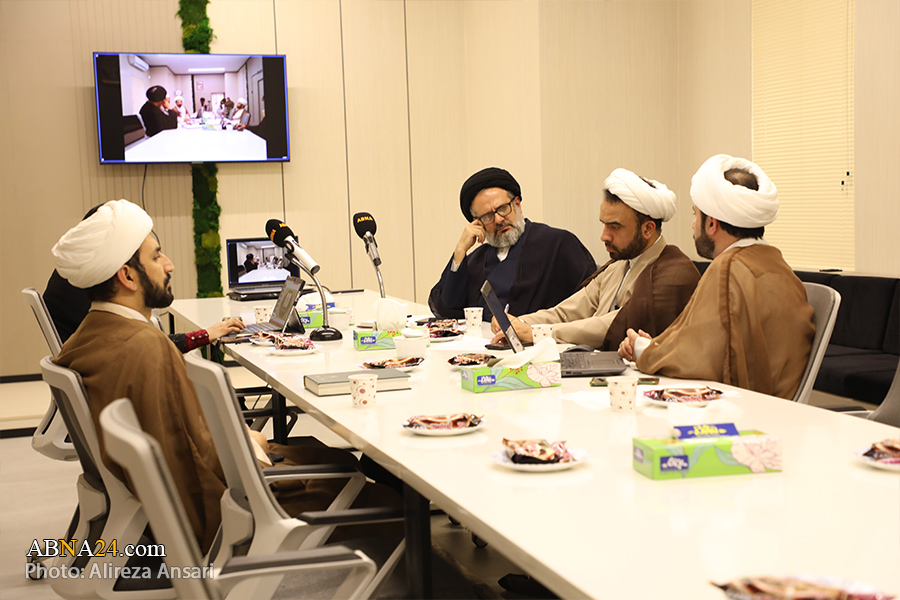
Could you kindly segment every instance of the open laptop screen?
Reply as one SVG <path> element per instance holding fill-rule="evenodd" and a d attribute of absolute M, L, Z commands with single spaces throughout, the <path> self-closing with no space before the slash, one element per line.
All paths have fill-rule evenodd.
<path fill-rule="evenodd" d="M 287 277 L 297 274 L 294 267 L 284 257 L 284 249 L 277 246 L 266 237 L 254 238 L 226 239 L 226 245 L 228 284 L 230 289 L 238 289 L 250 287 L 280 287 Z"/>

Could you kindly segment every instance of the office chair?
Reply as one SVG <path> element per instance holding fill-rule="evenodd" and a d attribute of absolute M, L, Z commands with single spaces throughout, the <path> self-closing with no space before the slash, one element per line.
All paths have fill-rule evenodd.
<path fill-rule="evenodd" d="M 205 360 L 193 352 L 185 355 L 188 376 L 194 384 L 222 466 L 228 488 L 222 502 L 221 544 L 215 558 L 217 566 L 233 557 L 243 555 L 256 556 L 321 546 L 337 526 L 402 520 L 403 513 L 401 508 L 348 508 L 365 484 L 365 476 L 357 470 L 340 465 L 315 465 L 261 469 L 256 460 L 227 371 L 217 363 Z M 347 484 L 326 511 L 305 512 L 295 518 L 288 515 L 276 500 L 268 484 L 282 479 L 323 479 L 347 479 Z M 402 540 L 394 549 L 364 594 L 370 596 L 391 572 L 403 554 L 405 545 Z M 272 592 L 266 587 L 272 582 L 260 581 L 258 592 L 264 596 Z"/>
<path fill-rule="evenodd" d="M 815 283 L 803 282 L 809 304 L 814 308 L 813 320 L 815 327 L 815 333 L 806 366 L 793 401 L 808 404 L 811 393 L 833 331 L 834 326 L 841 300 L 840 294 L 831 287 Z"/>
<path fill-rule="evenodd" d="M 79 509 L 77 522 L 69 538 L 87 542 L 94 549 L 99 539 L 107 543 L 115 539 L 120 552 L 129 544 L 141 544 L 146 542 L 144 535 L 148 522 L 142 506 L 122 481 L 108 470 L 101 460 L 98 436 L 93 424 L 83 383 L 79 374 L 73 370 L 54 364 L 48 356 L 41 360 L 42 379 L 49 385 L 60 414 L 65 423 L 83 470 L 76 483 Z M 83 578 L 53 578 L 50 587 L 63 598 L 96 598 L 148 600 L 173 598 L 174 594 L 168 581 L 86 576 L 98 569 L 100 573 L 135 563 L 121 552 L 122 556 L 75 556 L 57 557 L 53 566 L 69 568 L 84 568 L 87 575 Z M 158 570 L 159 562 L 151 563 Z"/>
<path fill-rule="evenodd" d="M 125 469 L 137 493 L 143 501 L 157 540 L 165 546 L 167 567 L 200 569 L 209 568 L 201 554 L 166 462 L 158 443 L 141 429 L 130 400 L 121 398 L 105 408 L 99 417 L 109 455 Z M 360 598 L 375 576 L 376 564 L 363 553 L 341 546 L 307 550 L 231 558 L 215 568 L 208 577 L 170 579 L 178 598 L 188 599 L 247 598 L 270 597 L 285 574 L 300 571 L 350 570 L 348 574 L 330 596 L 334 598 Z M 270 592 L 263 594 L 258 588 L 246 585 L 260 579 L 268 581 Z"/>
<path fill-rule="evenodd" d="M 77 460 L 78 456 L 71 442 L 67 438 L 68 434 L 63 421 L 59 414 L 55 403 L 52 399 L 32 438 L 32 446 L 34 450 L 52 459 L 68 461 Z M 33 288 L 26 288 L 22 290 L 22 295 L 26 305 L 31 308 L 51 352 L 51 356 L 55 358 L 60 352 L 62 343 L 59 335 L 50 317 L 49 313 L 41 295 Z"/>

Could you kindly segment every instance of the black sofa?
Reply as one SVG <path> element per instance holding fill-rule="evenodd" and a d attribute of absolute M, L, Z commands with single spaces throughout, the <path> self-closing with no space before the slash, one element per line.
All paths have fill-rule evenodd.
<path fill-rule="evenodd" d="M 802 281 L 821 284 L 834 288 L 842 298 L 831 339 L 813 388 L 822 392 L 879 405 L 888 392 L 900 362 L 900 279 L 895 278 L 852 275 L 830 272 L 794 271 Z M 703 274 L 709 262 L 696 262 L 698 268 Z"/>

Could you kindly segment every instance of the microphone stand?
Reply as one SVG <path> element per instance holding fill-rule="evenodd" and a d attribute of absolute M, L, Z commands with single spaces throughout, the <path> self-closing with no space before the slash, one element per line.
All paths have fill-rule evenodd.
<path fill-rule="evenodd" d="M 384 288 L 382 276 L 379 266 L 376 265 L 374 266 L 378 281 L 381 298 L 386 298 L 385 290 Z"/>
<path fill-rule="evenodd" d="M 370 245 L 374 243 L 367 238 L 363 238 L 366 244 L 367 253 L 372 261 L 376 274 L 381 298 L 386 298 L 385 289 L 384 290 L 383 280 L 379 265 L 380 261 L 376 262 L 375 257 L 370 249 Z"/>
<path fill-rule="evenodd" d="M 320 295 L 323 314 L 323 326 L 310 332 L 310 340 L 323 342 L 328 341 L 334 341 L 342 339 L 342 335 L 339 330 L 329 326 L 328 309 L 324 291 L 317 277 L 289 251 L 285 254 L 290 257 L 291 262 L 297 266 L 310 277 L 318 290 Z"/>

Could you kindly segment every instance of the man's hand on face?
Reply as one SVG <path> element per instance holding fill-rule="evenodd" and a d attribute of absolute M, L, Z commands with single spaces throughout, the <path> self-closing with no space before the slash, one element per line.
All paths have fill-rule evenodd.
<path fill-rule="evenodd" d="M 484 227 L 478 219 L 474 219 L 466 225 L 454 251 L 454 255 L 453 259 L 456 264 L 461 264 L 464 259 L 468 251 L 476 242 L 483 243 L 485 239 L 486 232 Z"/>

